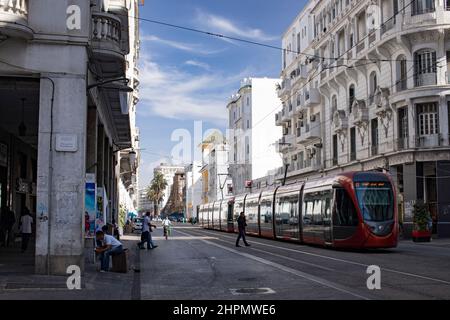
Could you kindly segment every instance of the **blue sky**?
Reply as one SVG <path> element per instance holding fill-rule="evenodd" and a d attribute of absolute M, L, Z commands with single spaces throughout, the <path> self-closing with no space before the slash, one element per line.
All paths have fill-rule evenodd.
<path fill-rule="evenodd" d="M 226 108 L 228 97 L 238 89 L 240 81 L 245 77 L 279 77 L 281 66 L 281 52 L 274 50 L 220 39 L 141 21 L 140 94 L 141 99 L 137 109 L 138 117 L 137 124 L 141 131 L 142 160 L 140 170 L 140 183 L 142 187 L 148 184 L 153 174 L 153 168 L 161 162 L 178 162 L 178 159 L 171 158 L 172 150 L 177 143 L 171 140 L 172 133 L 178 129 L 185 129 L 193 132 L 195 121 L 202 121 L 204 130 L 214 128 L 225 130 L 227 115 Z M 140 12 L 141 18 L 146 18 L 222 34 L 277 46 L 281 46 L 281 36 L 286 29 L 304 6 L 306 0 L 280 0 L 276 1 L 246 0 L 146 0 Z"/>

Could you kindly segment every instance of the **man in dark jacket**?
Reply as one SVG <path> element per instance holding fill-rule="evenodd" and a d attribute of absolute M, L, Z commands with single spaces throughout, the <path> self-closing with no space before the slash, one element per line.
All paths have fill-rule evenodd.
<path fill-rule="evenodd" d="M 236 243 L 236 247 L 240 247 L 239 242 L 242 237 L 243 240 L 246 247 L 250 246 L 251 245 L 247 243 L 245 235 L 245 229 L 247 225 L 246 223 L 246 219 L 244 213 L 245 212 L 241 212 L 239 218 L 237 219 L 238 225 L 239 234 Z"/>

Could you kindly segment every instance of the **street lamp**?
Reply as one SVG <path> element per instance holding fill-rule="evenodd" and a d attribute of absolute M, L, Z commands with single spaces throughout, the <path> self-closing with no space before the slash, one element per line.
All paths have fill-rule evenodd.
<path fill-rule="evenodd" d="M 89 85 L 87 88 L 88 91 L 93 88 L 98 87 L 105 89 L 116 89 L 122 92 L 134 92 L 134 89 L 128 86 L 128 84 L 130 81 L 129 79 L 125 77 L 120 77 L 122 78 L 116 78 L 105 80 L 100 81 L 100 82 Z M 119 80 L 124 82 L 124 84 L 118 84 Z M 112 84 L 110 85 L 104 88 L 104 85 L 108 85 L 106 84 Z"/>

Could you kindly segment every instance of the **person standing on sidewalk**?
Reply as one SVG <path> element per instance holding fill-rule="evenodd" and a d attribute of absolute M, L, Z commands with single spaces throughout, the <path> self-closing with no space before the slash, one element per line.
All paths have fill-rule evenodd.
<path fill-rule="evenodd" d="M 20 221 L 21 227 L 22 242 L 21 247 L 22 253 L 23 253 L 27 250 L 29 241 L 32 234 L 32 229 L 33 219 L 31 216 L 29 209 L 25 207 L 23 214 Z"/>
<path fill-rule="evenodd" d="M 237 219 L 238 225 L 239 234 L 237 239 L 236 242 L 236 247 L 240 247 L 239 242 L 242 237 L 244 243 L 247 247 L 251 245 L 247 243 L 245 233 L 245 229 L 247 225 L 246 222 L 246 220 L 244 212 L 241 212 L 239 218 Z"/>
<path fill-rule="evenodd" d="M 154 244 L 153 240 L 152 239 L 151 232 L 153 231 L 152 228 L 156 228 L 156 225 L 151 224 L 150 217 L 150 212 L 147 212 L 143 222 L 141 238 L 141 242 L 139 243 L 138 244 L 139 249 L 144 249 L 144 244 L 147 243 L 147 250 L 149 250 L 157 248 L 158 246 Z"/>

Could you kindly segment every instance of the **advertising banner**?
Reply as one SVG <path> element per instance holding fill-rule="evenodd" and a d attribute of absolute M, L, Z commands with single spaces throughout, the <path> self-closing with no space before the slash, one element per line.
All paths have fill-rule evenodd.
<path fill-rule="evenodd" d="M 86 175 L 85 198 L 85 215 L 84 219 L 85 233 L 85 238 L 94 238 L 96 229 L 95 227 L 96 215 L 96 188 L 95 175 L 90 175 Z"/>
<path fill-rule="evenodd" d="M 96 204 L 97 204 L 96 212 L 95 229 L 97 230 L 101 230 L 101 229 L 105 224 L 105 215 L 104 192 L 104 188 L 97 188 L 97 194 L 96 196 L 97 200 Z"/>

